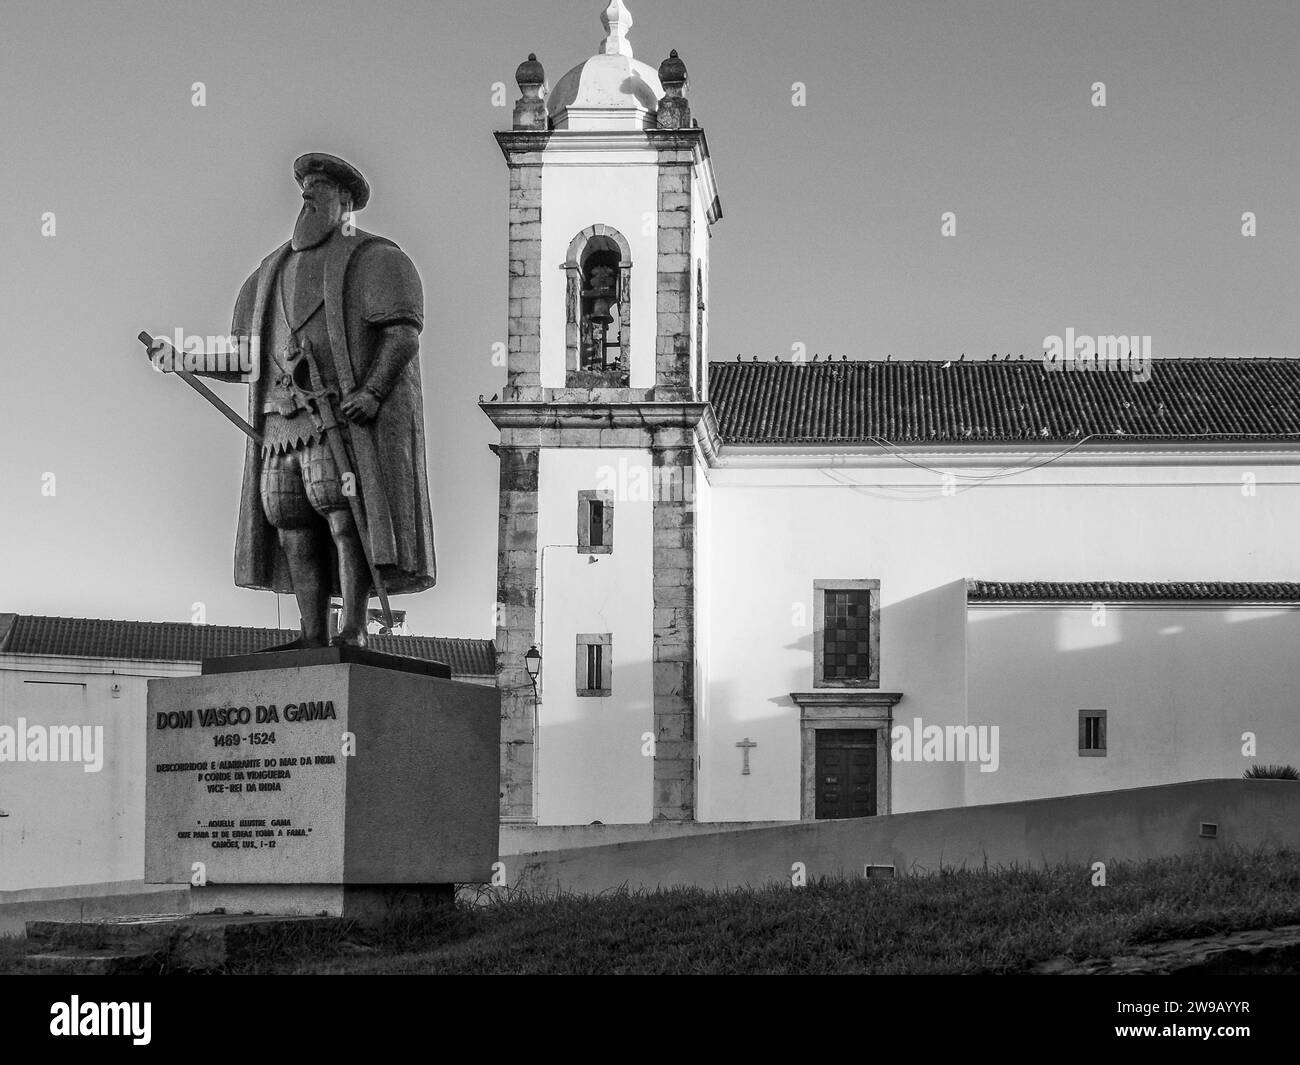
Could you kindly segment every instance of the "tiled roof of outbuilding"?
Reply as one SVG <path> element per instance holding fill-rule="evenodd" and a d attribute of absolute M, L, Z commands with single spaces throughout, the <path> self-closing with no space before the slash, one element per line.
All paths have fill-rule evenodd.
<path fill-rule="evenodd" d="M 147 622 L 55 617 L 9 613 L 0 615 L 0 653 L 155 661 L 198 662 L 202 659 L 249 653 L 294 639 L 299 634 L 293 630 L 213 625 L 197 625 L 181 622 Z M 495 676 L 495 654 L 492 640 L 410 636 L 370 636 L 368 647 L 379 652 L 446 663 L 454 676 Z"/>
<path fill-rule="evenodd" d="M 1177 600 L 1193 601 L 1300 602 L 1300 582 L 1212 582 L 1166 581 L 1133 582 L 1079 581 L 1059 582 L 1043 581 L 1003 582 L 969 579 L 967 583 L 967 601 L 975 603 L 1038 601 L 1124 602 Z"/>
<path fill-rule="evenodd" d="M 765 362 L 711 362 L 709 392 L 724 444 L 868 444 L 881 439 L 892 443 L 1075 442 L 1091 436 L 1115 441 L 1148 440 L 1300 438 L 1300 358 L 1173 358 L 1151 360 L 1149 381 L 1136 381 L 1128 371 L 1047 370 L 1042 360 Z"/>

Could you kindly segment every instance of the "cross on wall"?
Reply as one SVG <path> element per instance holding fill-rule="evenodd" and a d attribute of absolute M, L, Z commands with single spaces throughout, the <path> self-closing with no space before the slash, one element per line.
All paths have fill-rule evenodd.
<path fill-rule="evenodd" d="M 757 747 L 758 743 L 751 741 L 747 736 L 741 741 L 736 743 L 735 746 L 742 749 L 743 760 L 741 775 L 751 775 L 750 764 L 750 750 Z"/>

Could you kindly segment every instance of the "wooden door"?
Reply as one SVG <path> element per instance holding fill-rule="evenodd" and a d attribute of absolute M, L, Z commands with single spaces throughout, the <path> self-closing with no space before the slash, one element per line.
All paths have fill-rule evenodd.
<path fill-rule="evenodd" d="M 815 818 L 828 819 L 874 816 L 876 812 L 876 732 L 872 730 L 818 729 L 816 733 L 816 749 Z"/>

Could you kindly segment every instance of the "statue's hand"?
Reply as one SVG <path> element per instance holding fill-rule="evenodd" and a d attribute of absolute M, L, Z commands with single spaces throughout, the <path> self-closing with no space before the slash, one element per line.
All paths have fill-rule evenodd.
<path fill-rule="evenodd" d="M 364 389 L 358 389 L 349 393 L 341 402 L 341 410 L 348 419 L 356 423 L 363 424 L 372 420 L 379 410 L 380 402 L 372 393 Z"/>

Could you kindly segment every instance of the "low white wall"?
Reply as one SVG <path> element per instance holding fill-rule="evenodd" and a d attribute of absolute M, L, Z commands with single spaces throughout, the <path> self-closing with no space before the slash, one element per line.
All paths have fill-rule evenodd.
<path fill-rule="evenodd" d="M 1300 843 L 1300 782 L 1268 780 L 1210 781 L 879 817 L 807 822 L 793 825 L 696 834 L 504 857 L 509 884 L 533 891 L 587 894 L 690 886 L 708 890 L 790 883 L 798 862 L 808 883 L 822 877 L 859 879 L 867 865 L 895 867 L 896 875 L 929 874 L 952 868 L 1040 867 L 1064 862 L 1139 861 L 1170 855 L 1297 847 Z M 1201 838 L 1200 827 L 1205 821 L 1218 825 L 1217 838 Z"/>
<path fill-rule="evenodd" d="M 0 726 L 17 729 L 21 720 L 26 730 L 73 726 L 102 729 L 102 768 L 88 773 L 83 763 L 0 761 L 0 845 L 0 891 L 142 879 L 143 867 L 146 687 L 148 676 L 192 674 L 198 670 L 173 664 L 150 664 L 146 675 L 141 663 L 94 660 L 45 660 L 36 656 L 14 657 L 0 671 Z"/>

